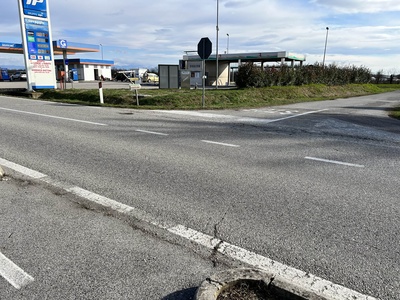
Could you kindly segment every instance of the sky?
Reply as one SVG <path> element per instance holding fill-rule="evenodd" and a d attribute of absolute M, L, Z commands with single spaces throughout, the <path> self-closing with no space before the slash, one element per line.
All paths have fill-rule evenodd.
<path fill-rule="evenodd" d="M 343 66 L 362 66 L 368 68 L 373 72 L 381 71 L 386 74 L 400 74 L 400 0 L 204 0 L 200 1 L 186 0 L 155 0 L 150 2 L 134 0 L 48 0 L 50 10 L 52 33 L 52 40 L 65 39 L 72 42 L 101 45 L 102 53 L 79 54 L 70 58 L 87 58 L 113 60 L 116 68 L 154 68 L 161 64 L 177 64 L 186 51 L 196 51 L 198 43 L 202 37 L 209 37 L 213 44 L 213 54 L 216 54 L 216 35 L 217 15 L 219 28 L 218 53 L 231 53 L 287 51 L 306 55 L 306 64 L 322 63 L 327 35 L 327 43 L 325 63 Z M 18 8 L 18 0 L 0 0 L 0 42 L 21 43 L 21 39 Z M 24 66 L 23 55 L 0 53 L 0 67 Z"/>

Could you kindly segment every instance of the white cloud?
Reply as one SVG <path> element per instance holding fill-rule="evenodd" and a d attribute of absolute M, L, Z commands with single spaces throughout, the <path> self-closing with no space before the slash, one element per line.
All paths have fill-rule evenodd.
<path fill-rule="evenodd" d="M 227 33 L 229 33 L 229 53 L 285 50 L 308 55 L 308 62 L 313 63 L 322 59 L 326 32 L 325 28 L 329 25 L 328 54 L 339 62 L 342 57 L 345 64 L 354 58 L 354 64 L 362 63 L 367 66 L 371 62 L 371 69 L 381 60 L 382 66 L 377 69 L 393 68 L 391 59 L 400 53 L 398 49 L 400 38 L 400 20 L 394 12 L 400 11 L 400 2 L 385 0 L 296 0 L 219 0 L 219 53 L 225 52 L 227 45 Z M 107 1 L 103 0 L 49 0 L 54 40 L 63 38 L 75 42 L 103 45 L 104 58 L 113 60 L 119 65 L 145 66 L 152 67 L 162 63 L 177 64 L 186 50 L 196 50 L 197 44 L 200 38 L 207 36 L 212 40 L 214 54 L 216 49 L 216 0 L 192 1 L 175 0 L 161 1 L 155 4 L 136 0 Z M 0 41 L 9 42 L 21 42 L 17 4 L 15 0 L 1 0 L 0 9 Z M 0 66 L 23 59 L 13 55 L 0 54 Z M 86 58 L 100 58 L 99 53 L 81 55 Z"/>
<path fill-rule="evenodd" d="M 336 11 L 342 13 L 348 13 L 352 14 L 359 13 L 373 13 L 393 11 L 400 11 L 400 2 L 396 0 L 311 0 L 310 2 Z"/>

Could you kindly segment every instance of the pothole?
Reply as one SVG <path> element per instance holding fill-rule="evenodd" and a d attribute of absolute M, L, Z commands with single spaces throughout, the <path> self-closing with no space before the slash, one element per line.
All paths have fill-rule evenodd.
<path fill-rule="evenodd" d="M 237 268 L 219 272 L 206 279 L 197 290 L 196 300 L 283 300 L 301 300 L 316 299 L 327 300 L 323 297 L 319 297 L 312 292 L 299 287 L 281 278 L 277 278 L 271 273 L 257 269 L 249 268 Z"/>
<path fill-rule="evenodd" d="M 277 287 L 272 284 L 268 284 L 262 280 L 241 280 L 234 282 L 232 282 L 223 287 L 221 292 L 216 299 L 217 300 L 280 300 L 305 300 L 305 298 L 295 295 Z"/>

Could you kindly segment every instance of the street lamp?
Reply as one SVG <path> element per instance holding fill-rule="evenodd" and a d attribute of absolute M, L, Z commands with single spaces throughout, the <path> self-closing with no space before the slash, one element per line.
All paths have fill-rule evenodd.
<path fill-rule="evenodd" d="M 218 63 L 219 65 L 218 50 L 218 43 L 219 25 L 219 0 L 217 0 L 217 16 L 216 33 L 216 89 L 218 89 L 218 82 L 219 74 L 219 70 Z"/>
<path fill-rule="evenodd" d="M 323 60 L 323 67 L 324 69 L 325 61 L 326 53 L 327 45 L 328 37 L 329 27 L 326 27 L 326 35 L 325 46 Z"/>
<path fill-rule="evenodd" d="M 229 37 L 230 37 L 228 32 L 227 34 L 227 49 L 226 53 L 229 54 Z"/>
<path fill-rule="evenodd" d="M 100 44 L 101 50 L 101 54 L 102 60 L 104 60 L 103 53 L 103 46 L 104 45 Z"/>

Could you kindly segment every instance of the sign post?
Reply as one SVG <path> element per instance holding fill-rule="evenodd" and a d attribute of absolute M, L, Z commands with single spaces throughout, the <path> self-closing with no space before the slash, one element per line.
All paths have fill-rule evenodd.
<path fill-rule="evenodd" d="M 64 82 L 64 86 L 66 89 L 66 84 L 69 80 L 69 69 L 68 65 L 69 65 L 67 56 L 67 52 L 68 44 L 67 40 L 61 39 L 58 42 L 59 47 L 62 49 L 63 55 L 63 70 L 65 73 L 64 77 L 63 78 Z"/>
<path fill-rule="evenodd" d="M 18 0 L 21 31 L 26 71 L 27 75 L 28 91 L 32 91 L 36 89 L 56 89 L 56 78 L 53 54 L 52 36 L 51 32 L 50 17 L 48 5 L 49 0 Z"/>
<path fill-rule="evenodd" d="M 205 60 L 208 59 L 212 51 L 212 44 L 209 38 L 208 37 L 204 37 L 199 41 L 198 46 L 198 54 L 202 60 L 202 83 L 203 87 L 202 100 L 202 106 L 205 107 L 205 81 L 206 77 L 205 72 Z"/>

